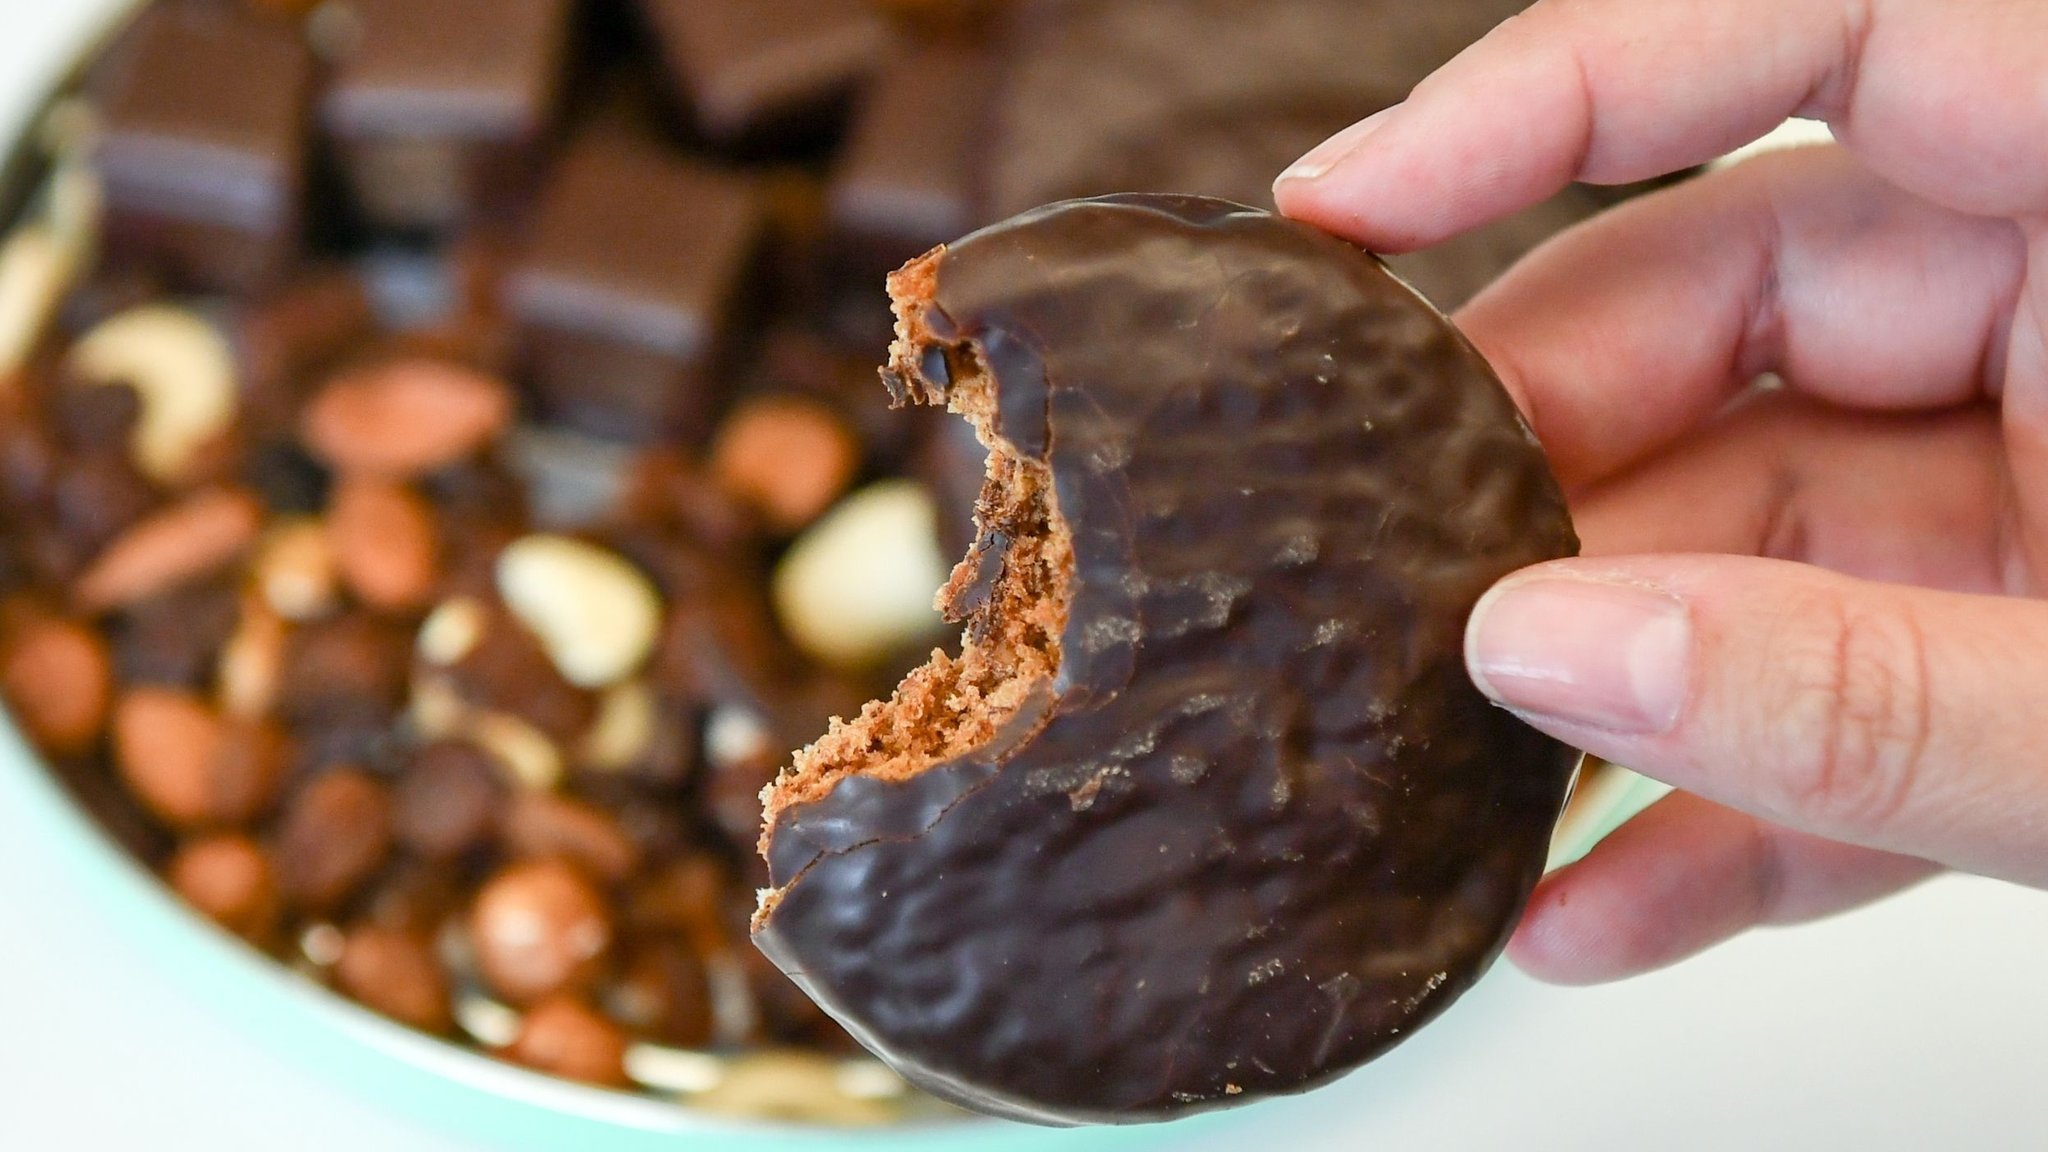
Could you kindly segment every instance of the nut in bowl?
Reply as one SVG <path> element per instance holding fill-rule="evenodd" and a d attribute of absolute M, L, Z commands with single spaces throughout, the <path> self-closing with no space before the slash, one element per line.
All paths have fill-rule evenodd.
<path fill-rule="evenodd" d="M 764 867 L 755 852 L 762 788 L 836 716 L 851 715 L 946 638 L 932 604 L 981 482 L 982 462 L 940 418 L 892 412 L 875 372 L 888 341 L 882 274 L 979 219 L 974 132 L 911 139 L 895 126 L 926 86 L 999 101 L 998 58 L 1027 78 L 1069 51 L 1128 56 L 1094 4 L 1069 5 L 1079 39 L 987 17 L 987 6 L 802 0 L 821 17 L 766 28 L 740 0 L 694 7 L 557 0 L 333 0 L 321 5 L 163 0 L 138 8 L 14 152 L 0 198 L 0 682 L 15 724 L 112 847 L 241 950 L 176 930 L 204 964 L 254 973 L 305 1017 L 453 1079 L 618 1126 L 671 1130 L 693 1115 L 857 1128 L 958 1119 L 863 1053 L 746 940 Z M 1193 36 L 1130 80 L 1190 106 L 1210 48 Z M 1328 129 L 1374 108 L 1385 78 L 1323 61 Z M 1004 117 L 1022 145 L 1047 113 L 1022 80 Z M 1287 0 L 1327 32 L 1357 19 L 1326 0 Z M 1101 191 L 1076 159 L 1053 192 Z M 831 61 L 749 87 L 790 58 Z"/>

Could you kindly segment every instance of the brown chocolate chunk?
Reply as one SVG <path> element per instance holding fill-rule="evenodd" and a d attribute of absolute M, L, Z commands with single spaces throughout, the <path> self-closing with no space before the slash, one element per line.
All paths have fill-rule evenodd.
<path fill-rule="evenodd" d="M 951 43 L 928 43 L 891 58 L 867 95 L 835 167 L 829 202 L 831 260 L 847 291 L 850 332 L 887 334 L 890 319 L 882 284 L 888 272 L 945 241 L 965 233 L 975 224 L 975 166 L 994 72 L 984 52 Z"/>
<path fill-rule="evenodd" d="M 1006 216 L 1062 197 L 1145 190 L 1196 193 L 1269 206 L 1268 186 L 1281 167 L 1329 134 L 1403 97 L 1415 83 L 1526 4 L 1529 0 L 1470 0 L 1460 3 L 1413 3 L 1408 0 L 1264 0 L 1258 20 L 1246 20 L 1242 0 L 1149 0 L 1141 12 L 1121 0 L 1035 0 L 1015 19 L 1002 86 L 992 113 L 985 177 L 987 218 Z"/>
<path fill-rule="evenodd" d="M 571 8 L 570 0 L 346 0 L 344 8 L 355 17 L 357 35 L 326 95 L 321 114 L 328 131 L 337 138 L 359 209 L 375 225 L 407 229 L 443 229 L 515 201 L 531 179 L 558 100 Z"/>
<path fill-rule="evenodd" d="M 672 437 L 700 441 L 719 402 L 712 374 L 725 352 L 743 284 L 759 250 L 765 216 L 751 182 L 622 136 L 600 134 L 585 138 L 562 158 L 549 181 L 533 226 L 533 243 L 507 284 L 508 310 L 518 320 L 542 415 L 589 434 L 639 441 Z"/>
<path fill-rule="evenodd" d="M 640 0 L 641 13 L 656 35 L 673 82 L 701 133 L 713 140 L 731 144 L 777 129 L 802 128 L 805 121 L 829 112 L 881 59 L 890 34 L 886 23 L 866 0 L 750 0 L 744 3 L 706 3 L 701 0 Z"/>
<path fill-rule="evenodd" d="M 221 650 L 235 630 L 240 616 L 239 598 L 232 581 L 213 581 L 156 596 L 129 607 L 117 616 L 112 631 L 118 680 L 131 685 L 146 684 L 193 688 L 205 686 L 213 674 Z"/>
<path fill-rule="evenodd" d="M 306 172 L 307 115 L 314 68 L 311 54 L 292 29 L 224 6 L 187 3 L 152 4 L 103 66 L 95 88 L 104 127 L 93 159 L 106 187 L 108 251 L 116 262 L 137 262 L 159 269 L 180 284 L 202 289 L 252 291 L 280 277 L 300 232 Z"/>
<path fill-rule="evenodd" d="M 1338 130 L 1398 100 L 1426 74 L 1526 4 L 1526 0 L 1488 0 L 1456 4 L 1416 4 L 1374 0 L 1273 0 L 1257 22 L 1245 22 L 1237 0 L 1161 0 L 1141 22 L 1112 0 L 1042 3 L 1019 22 L 991 130 L 1002 143 L 988 152 L 986 209 L 991 218 L 1062 198 L 1151 189 L 1207 195 L 1270 207 L 1270 181 L 1285 165 Z M 1600 194 L 1576 186 L 1535 208 L 1432 250 L 1393 259 L 1393 267 L 1442 309 L 1459 307 L 1541 240 L 1600 209 Z M 1177 28 L 1173 37 L 1150 33 L 1163 22 Z"/>
<path fill-rule="evenodd" d="M 1538 876 L 1577 755 L 1487 703 L 1464 673 L 1462 631 L 1477 597 L 1506 572 L 1577 550 L 1561 494 L 1505 390 L 1459 333 L 1369 256 L 1304 226 L 1215 199 L 1152 195 L 1063 203 L 990 228 L 914 264 L 891 280 L 907 333 L 890 364 L 902 392 L 964 413 L 994 442 L 977 549 L 1002 536 L 1001 561 L 957 659 L 940 658 L 803 754 L 769 799 L 765 845 L 773 886 L 755 923 L 756 943 L 869 1046 L 927 1088 L 981 1110 L 1047 1123 L 1147 1121 L 1309 1088 L 1371 1059 L 1434 1017 L 1487 969 Z M 950 369 L 942 380 L 923 369 L 936 346 Z M 950 594 L 977 587 L 971 556 Z"/>

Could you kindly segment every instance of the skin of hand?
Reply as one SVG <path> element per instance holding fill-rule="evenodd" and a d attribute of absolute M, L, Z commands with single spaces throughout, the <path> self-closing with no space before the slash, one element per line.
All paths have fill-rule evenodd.
<path fill-rule="evenodd" d="M 1540 886 L 1509 953 L 1528 972 L 1565 983 L 1609 980 L 1673 962 L 1755 925 L 1816 918 L 1883 896 L 1946 866 L 2048 887 L 2048 521 L 2048 3 L 2021 0 L 1542 0 L 1420 85 L 1404 104 L 1342 132 L 1295 164 L 1275 185 L 1282 210 L 1377 251 L 1412 251 L 1542 199 L 1572 180 L 1627 183 L 1705 163 L 1796 115 L 1826 120 L 1838 145 L 1765 156 L 1631 202 L 1550 242 L 1471 304 L 1457 319 L 1513 391 L 1570 494 L 1587 555 L 1511 575 L 1481 601 L 1468 631 L 1468 666 L 1482 691 L 1554 736 L 1678 786 L 1680 790 Z"/>

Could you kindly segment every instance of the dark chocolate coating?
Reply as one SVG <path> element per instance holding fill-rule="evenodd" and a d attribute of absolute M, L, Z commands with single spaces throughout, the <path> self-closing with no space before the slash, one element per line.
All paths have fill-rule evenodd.
<path fill-rule="evenodd" d="M 310 96 L 315 76 L 312 54 L 288 27 L 232 8 L 170 3 L 147 7 L 98 69 L 91 90 L 103 123 L 92 161 L 106 188 L 106 249 L 112 264 L 164 273 L 175 285 L 206 290 L 255 291 L 277 280 L 293 255 L 304 215 Z"/>
<path fill-rule="evenodd" d="M 1461 657 L 1465 619 L 1483 590 L 1514 569 L 1577 551 L 1564 503 L 1541 452 L 1491 371 L 1454 329 L 1370 256 L 1299 224 L 1218 200 L 1150 195 L 1059 203 L 974 234 L 940 256 L 929 328 L 992 372 L 1005 440 L 1048 464 L 1076 557 L 1059 674 L 986 746 L 899 783 L 849 776 L 820 800 L 786 809 L 771 830 L 767 857 L 780 895 L 755 941 L 866 1044 L 927 1089 L 973 1108 L 1042 1123 L 1140 1122 L 1307 1089 L 1380 1054 L 1453 1002 L 1496 957 L 1538 874 L 1578 755 L 1489 704 L 1470 683 Z"/>

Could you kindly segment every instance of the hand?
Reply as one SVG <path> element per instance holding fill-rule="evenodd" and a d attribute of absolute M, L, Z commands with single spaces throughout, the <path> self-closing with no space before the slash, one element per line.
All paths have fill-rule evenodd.
<path fill-rule="evenodd" d="M 1588 555 L 1510 576 L 1479 605 L 1468 636 L 1468 663 L 1480 688 L 1548 733 L 1682 788 L 1539 889 L 1510 953 L 1535 975 L 1571 982 L 1608 979 L 1669 963 L 1751 926 L 1820 916 L 1884 895 L 1945 865 L 2048 887 L 2048 602 L 2048 490 L 2048 4 L 1989 0 L 1544 0 L 1421 84 L 1406 103 L 1333 137 L 1276 184 L 1282 210 L 1380 251 L 1420 248 L 1544 198 L 1571 180 L 1631 182 L 1705 162 L 1795 115 L 1826 119 L 1840 144 L 1761 158 L 1633 202 L 1543 247 L 1462 313 L 1460 324 L 1504 376 L 1570 492 Z M 1764 372 L 1783 378 L 1782 390 L 1752 389 Z"/>

